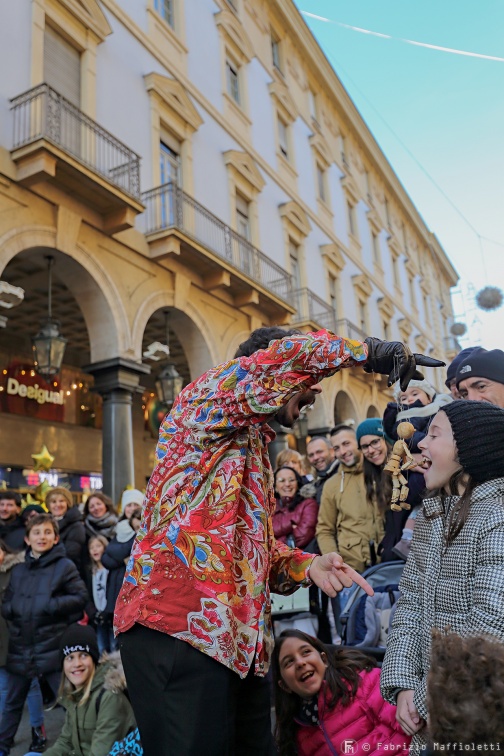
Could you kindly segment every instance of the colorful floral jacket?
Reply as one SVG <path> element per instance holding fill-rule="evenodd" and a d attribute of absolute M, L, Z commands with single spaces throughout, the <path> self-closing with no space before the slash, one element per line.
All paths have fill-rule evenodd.
<path fill-rule="evenodd" d="M 162 423 L 157 450 L 157 463 L 147 488 L 143 521 L 136 540 L 116 606 L 115 629 L 120 634 L 138 623 L 184 640 L 245 678 L 255 657 L 255 675 L 266 675 L 273 642 L 269 590 L 287 595 L 301 585 L 308 585 L 307 572 L 314 555 L 291 549 L 274 538 L 271 516 L 275 509 L 272 472 L 266 446 L 275 435 L 266 423 L 293 395 L 342 368 L 365 363 L 368 351 L 363 343 L 346 340 L 325 331 L 279 340 L 249 357 L 231 360 L 212 369 L 181 391 L 172 410 Z"/>

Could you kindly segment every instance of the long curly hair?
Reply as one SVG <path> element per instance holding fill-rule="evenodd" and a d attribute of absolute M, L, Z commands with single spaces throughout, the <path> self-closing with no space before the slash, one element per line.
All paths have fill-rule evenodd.
<path fill-rule="evenodd" d="M 356 649 L 326 646 L 319 640 L 303 632 L 293 629 L 282 632 L 276 641 L 272 657 L 272 666 L 276 716 L 275 735 L 279 756 L 295 756 L 297 727 L 295 720 L 302 699 L 296 693 L 288 693 L 280 687 L 279 683 L 282 679 L 280 668 L 280 652 L 285 639 L 296 638 L 312 646 L 320 655 L 325 654 L 328 664 L 325 676 L 328 694 L 327 705 L 330 710 L 340 703 L 345 707 L 353 700 L 360 684 L 359 674 L 363 671 L 368 671 L 376 666 L 376 661 Z"/>
<path fill-rule="evenodd" d="M 431 653 L 431 664 L 427 682 L 427 706 L 429 714 L 429 736 L 432 741 L 441 744 L 455 743 L 482 745 L 486 743 L 504 743 L 504 645 L 489 637 L 473 637 L 463 638 L 455 634 L 445 634 L 434 630 Z"/>
<path fill-rule="evenodd" d="M 367 501 L 371 504 L 376 501 L 379 510 L 382 514 L 389 510 L 392 493 L 392 477 L 383 472 L 384 465 L 380 466 L 375 465 L 364 457 L 363 470 Z M 390 455 L 391 447 L 389 443 L 385 441 L 387 448 L 387 457 Z"/>

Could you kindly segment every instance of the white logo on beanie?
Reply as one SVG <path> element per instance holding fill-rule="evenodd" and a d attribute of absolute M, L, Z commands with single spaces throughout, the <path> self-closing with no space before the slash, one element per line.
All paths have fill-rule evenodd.
<path fill-rule="evenodd" d="M 88 645 L 84 646 L 79 644 L 71 646 L 67 646 L 63 648 L 63 655 L 66 656 L 78 651 L 83 652 L 90 654 L 90 646 Z"/>
<path fill-rule="evenodd" d="M 460 374 L 470 372 L 472 371 L 472 369 L 470 365 L 466 365 L 462 367 L 459 372 Z"/>

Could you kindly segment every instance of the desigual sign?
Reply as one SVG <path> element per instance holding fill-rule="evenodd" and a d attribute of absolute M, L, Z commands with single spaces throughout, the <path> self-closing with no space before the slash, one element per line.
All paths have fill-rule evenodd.
<path fill-rule="evenodd" d="M 64 405 L 64 394 L 63 390 L 59 391 L 53 391 L 39 387 L 37 383 L 33 385 L 28 385 L 19 381 L 15 378 L 9 377 L 7 381 L 7 386 L 6 391 L 8 395 L 17 396 L 35 401 L 40 405 L 47 404 Z"/>

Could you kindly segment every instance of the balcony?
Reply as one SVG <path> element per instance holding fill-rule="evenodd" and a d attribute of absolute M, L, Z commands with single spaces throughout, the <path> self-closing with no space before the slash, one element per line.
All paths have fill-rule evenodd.
<path fill-rule="evenodd" d="M 18 168 L 18 182 L 30 186 L 46 183 L 78 198 L 100 217 L 99 226 L 105 231 L 112 234 L 133 226 L 137 214 L 143 211 L 140 199 L 139 172 L 139 157 L 131 150 L 49 86 L 42 84 L 11 100 L 14 126 L 13 148 L 11 155 Z"/>
<path fill-rule="evenodd" d="M 243 309 L 252 306 L 281 324 L 295 311 L 291 301 L 292 287 L 290 275 L 273 261 L 172 182 L 143 193 L 142 201 L 146 208 L 142 221 L 142 229 L 146 235 L 152 257 L 158 259 L 174 254 L 184 266 L 198 273 L 201 277 L 203 287 L 208 291 L 220 289 L 230 295 L 234 305 Z"/>
<path fill-rule="evenodd" d="M 292 292 L 292 302 L 296 308 L 296 312 L 292 320 L 292 324 L 299 328 L 309 331 L 319 330 L 321 328 L 333 331 L 335 330 L 336 320 L 335 314 L 331 306 L 308 288 L 301 288 Z"/>

